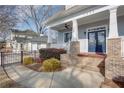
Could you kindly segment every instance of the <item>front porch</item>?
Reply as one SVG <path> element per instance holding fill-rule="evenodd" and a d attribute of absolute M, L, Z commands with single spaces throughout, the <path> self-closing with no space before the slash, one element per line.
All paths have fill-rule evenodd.
<path fill-rule="evenodd" d="M 59 22 L 62 24 L 57 23 L 59 24 L 50 28 L 58 31 L 58 35 L 57 42 L 54 46 L 51 44 L 51 47 L 64 48 L 68 50 L 68 54 L 62 55 L 62 60 L 68 63 L 69 62 L 73 63 L 73 61 L 78 62 L 78 61 L 83 63 L 89 64 L 92 68 L 92 64 L 94 64 L 95 68 L 99 66 L 97 65 L 104 61 L 105 63 L 104 65 L 105 77 L 109 79 L 115 79 L 119 80 L 124 81 L 124 62 L 123 58 L 124 52 L 124 39 L 123 41 L 124 35 L 124 26 L 123 28 L 124 22 L 124 16 L 123 9 L 124 11 L 124 6 L 107 6 L 102 8 L 91 11 L 88 12 L 81 15 L 76 15 L 78 16 L 70 18 L 67 20 Z M 107 54 L 107 59 L 106 57 L 99 61 L 95 58 L 90 56 L 92 54 L 88 54 L 87 58 L 84 54 L 83 54 L 83 58 L 78 56 L 78 58 L 77 59 L 77 54 L 79 54 L 83 52 L 101 53 L 106 54 Z M 121 76 L 121 80 L 116 78 L 120 76 Z M 76 65 L 77 63 L 73 64 Z M 74 43 L 77 42 L 79 43 Z"/>
<path fill-rule="evenodd" d="M 86 16 L 87 17 L 82 17 L 82 18 L 70 21 L 63 24 L 60 24 L 54 27 L 51 27 L 51 29 L 55 29 L 53 30 L 58 31 L 57 36 L 57 42 L 53 44 L 51 42 L 51 47 L 60 48 L 64 48 L 68 50 L 69 52 L 70 48 L 70 42 L 76 41 L 80 42 L 80 52 L 98 52 L 107 53 L 107 45 L 108 39 L 113 38 L 122 38 L 122 52 L 121 50 L 122 56 L 124 55 L 123 42 L 124 35 L 123 30 L 124 29 L 122 25 L 124 24 L 124 13 L 122 12 L 124 8 L 123 6 L 117 8 L 118 10 L 116 11 L 117 13 L 116 17 L 115 15 L 116 23 L 117 27 L 114 26 L 112 27 L 110 26 L 110 22 L 112 20 L 113 22 L 113 16 L 110 20 L 110 9 L 108 10 L 103 11 L 99 13 L 94 14 Z M 114 32 L 113 27 L 116 29 L 117 28 L 119 28 L 115 31 Z M 110 31 L 111 27 L 113 29 L 111 30 Z"/>

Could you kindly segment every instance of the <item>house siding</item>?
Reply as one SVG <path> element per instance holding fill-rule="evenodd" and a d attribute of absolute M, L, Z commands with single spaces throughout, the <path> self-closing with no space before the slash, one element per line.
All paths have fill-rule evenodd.
<path fill-rule="evenodd" d="M 79 39 L 86 39 L 86 35 L 83 33 L 86 32 L 88 28 L 99 26 L 106 25 L 108 25 L 108 21 L 106 20 L 102 20 L 104 21 L 100 21 L 96 22 L 83 25 L 79 26 Z"/>
<path fill-rule="evenodd" d="M 109 22 L 107 20 L 104 20 L 96 22 L 83 25 L 79 26 L 79 34 L 78 38 L 79 36 L 80 46 L 80 52 L 88 52 L 88 43 L 87 34 L 86 33 L 88 28 L 99 26 L 106 25 L 108 25 Z"/>
<path fill-rule="evenodd" d="M 120 37 L 124 37 L 124 16 L 122 16 L 118 18 L 118 27 L 119 35 Z"/>

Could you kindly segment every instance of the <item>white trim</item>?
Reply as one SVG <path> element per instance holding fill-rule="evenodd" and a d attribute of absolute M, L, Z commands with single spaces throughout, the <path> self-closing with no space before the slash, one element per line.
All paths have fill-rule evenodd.
<path fill-rule="evenodd" d="M 121 39 L 121 56 L 124 60 L 124 37 L 120 37 Z"/>
<path fill-rule="evenodd" d="M 57 30 L 57 44 L 59 44 L 59 32 Z"/>
<path fill-rule="evenodd" d="M 77 20 L 73 20 L 72 23 L 72 36 L 71 41 L 78 41 L 78 24 Z"/>
<path fill-rule="evenodd" d="M 88 16 L 98 13 L 108 10 L 109 10 L 115 7 L 120 6 L 118 5 L 115 6 L 115 5 L 111 6 L 107 6 L 94 10 L 90 11 L 86 13 L 83 13 L 77 16 L 69 18 L 64 20 L 59 20 L 61 21 L 55 22 L 53 25 L 53 22 L 50 26 L 49 24 L 48 27 L 52 27 L 65 23 L 69 22 L 75 19 L 78 19 Z"/>
<path fill-rule="evenodd" d="M 88 32 L 92 32 L 94 31 L 89 31 L 87 30 L 97 28 L 101 27 L 105 27 L 106 33 L 106 54 L 108 52 L 107 47 L 107 45 L 108 33 L 109 30 L 107 29 L 109 28 L 108 25 L 102 25 L 98 26 L 94 26 L 86 29 L 86 36 L 87 44 L 86 42 L 87 46 L 86 44 L 87 50 L 89 53 L 88 49 L 88 45 L 89 47 L 88 42 Z"/>
<path fill-rule="evenodd" d="M 50 29 L 51 30 L 49 26 L 48 28 L 48 38 L 47 43 L 51 43 L 51 38 L 50 31 L 51 33 Z"/>
<path fill-rule="evenodd" d="M 110 30 L 109 34 L 109 38 L 118 38 L 119 37 L 118 33 L 118 29 L 117 16 L 117 8 L 119 7 L 113 7 L 115 8 L 111 8 L 110 11 L 109 24 L 109 28 Z"/>

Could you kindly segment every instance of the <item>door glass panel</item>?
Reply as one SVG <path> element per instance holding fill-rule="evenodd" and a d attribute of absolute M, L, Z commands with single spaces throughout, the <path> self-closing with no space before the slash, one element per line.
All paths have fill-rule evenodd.
<path fill-rule="evenodd" d="M 88 46 L 89 44 L 88 48 L 89 52 L 95 52 L 96 50 L 96 39 L 95 35 L 96 37 L 95 32 L 89 32 L 88 35 L 88 44 L 89 42 Z"/>
<path fill-rule="evenodd" d="M 97 39 L 98 37 L 97 42 L 98 42 L 97 45 L 97 51 L 100 52 L 105 52 L 106 48 L 106 40 L 105 36 L 106 38 L 105 31 L 99 31 L 101 32 L 97 32 Z"/>
<path fill-rule="evenodd" d="M 105 30 L 100 30 L 102 31 L 98 30 L 100 31 L 89 32 L 88 35 L 88 51 L 91 52 L 103 52 L 101 53 L 106 52 L 106 34 Z"/>

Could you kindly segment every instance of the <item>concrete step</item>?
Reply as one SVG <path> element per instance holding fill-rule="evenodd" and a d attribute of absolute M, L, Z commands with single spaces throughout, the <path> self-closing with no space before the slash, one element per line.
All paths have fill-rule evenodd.
<path fill-rule="evenodd" d="M 18 84 L 7 76 L 2 67 L 0 67 L 0 88 L 11 88 L 9 87 L 15 88 L 19 88 L 23 87 L 24 89 L 24 86 L 23 86 L 19 84 Z"/>
<path fill-rule="evenodd" d="M 95 54 L 89 55 L 85 55 L 87 54 L 78 56 L 76 55 L 66 54 L 62 54 L 61 56 L 61 60 L 62 66 L 66 67 L 73 66 L 79 67 L 79 68 L 93 71 L 101 73 L 104 77 L 105 73 L 105 57 L 107 56 L 101 55 L 96 54 L 95 56 Z"/>

